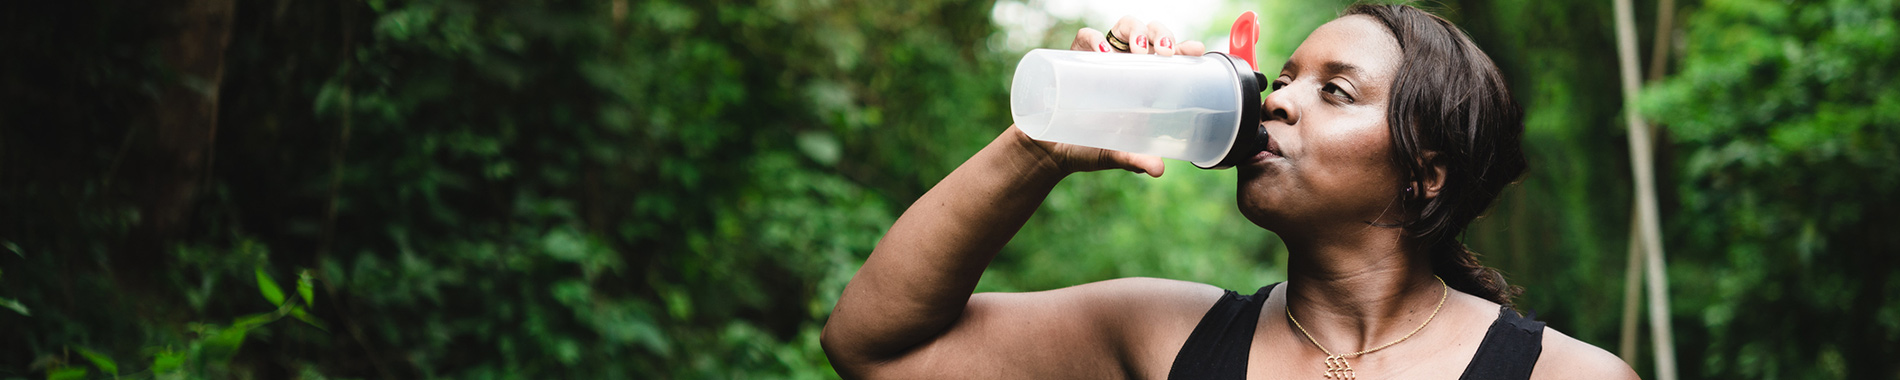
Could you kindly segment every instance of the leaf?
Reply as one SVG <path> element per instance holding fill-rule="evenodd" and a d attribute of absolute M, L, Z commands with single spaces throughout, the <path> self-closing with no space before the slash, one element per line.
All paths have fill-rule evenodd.
<path fill-rule="evenodd" d="M 0 298 L 0 307 L 5 307 L 14 311 L 24 316 L 31 316 L 27 308 L 21 303 L 16 300 L 5 298 Z"/>
<path fill-rule="evenodd" d="M 118 374 L 116 362 L 111 359 L 107 356 L 85 348 L 79 347 L 74 347 L 74 350 L 91 362 L 103 372 L 115 376 Z"/>
<path fill-rule="evenodd" d="M 305 306 L 314 310 L 313 281 L 310 271 L 306 269 L 300 273 L 300 278 L 298 284 L 298 292 L 305 302 Z"/>
<path fill-rule="evenodd" d="M 816 162 L 829 166 L 838 164 L 842 156 L 842 146 L 836 137 L 828 133 L 818 132 L 802 132 L 795 139 L 797 147 Z"/>
<path fill-rule="evenodd" d="M 335 81 L 328 81 L 322 85 L 315 97 L 313 108 L 315 114 L 321 116 L 329 115 L 333 109 L 342 108 L 339 105 L 347 106 L 350 94 L 347 86 L 340 84 Z M 347 112 L 350 110 L 344 109 L 339 112 Z"/>
<path fill-rule="evenodd" d="M 289 313 L 290 316 L 296 319 L 304 322 L 320 330 L 328 332 L 327 325 L 320 320 L 310 316 L 302 307 L 293 307 Z"/>
<path fill-rule="evenodd" d="M 280 288 L 266 272 L 260 267 L 255 270 L 256 281 L 260 291 L 264 298 L 274 306 L 281 305 L 285 302 L 285 296 Z"/>
<path fill-rule="evenodd" d="M 231 328 L 236 329 L 241 329 L 246 330 L 267 324 L 281 317 L 275 313 L 260 313 L 242 316 L 233 321 Z"/>
<path fill-rule="evenodd" d="M 48 380 L 66 380 L 85 379 L 90 371 L 83 367 L 67 367 L 54 370 L 48 372 L 47 377 Z"/>
<path fill-rule="evenodd" d="M 4 247 L 18 256 L 24 258 L 23 251 L 14 243 L 10 241 L 0 241 L 0 247 Z"/>
<path fill-rule="evenodd" d="M 153 374 L 165 374 L 173 371 L 179 368 L 183 363 L 184 359 L 183 355 L 168 348 L 158 353 L 154 358 L 151 370 Z"/>
<path fill-rule="evenodd" d="M 211 362 L 222 363 L 228 362 L 241 346 L 246 337 L 250 326 L 235 326 L 218 329 L 208 337 L 200 342 L 203 354 L 202 358 Z"/>
<path fill-rule="evenodd" d="M 674 288 L 665 292 L 664 298 L 669 314 L 677 320 L 688 320 L 692 318 L 693 311 L 693 307 L 690 296 L 687 292 L 678 288 Z"/>
<path fill-rule="evenodd" d="M 575 232 L 565 229 L 557 229 L 549 232 L 543 239 L 543 250 L 550 256 L 556 259 L 567 262 L 580 262 L 586 259 L 590 253 L 585 239 Z"/>

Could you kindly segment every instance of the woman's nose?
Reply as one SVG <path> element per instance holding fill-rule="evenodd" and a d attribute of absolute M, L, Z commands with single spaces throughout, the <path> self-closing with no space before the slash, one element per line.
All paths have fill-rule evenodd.
<path fill-rule="evenodd" d="M 1290 125 L 1296 125 L 1300 115 L 1297 105 L 1293 98 L 1293 91 L 1284 87 L 1268 94 L 1261 107 L 1266 120 L 1278 120 Z"/>

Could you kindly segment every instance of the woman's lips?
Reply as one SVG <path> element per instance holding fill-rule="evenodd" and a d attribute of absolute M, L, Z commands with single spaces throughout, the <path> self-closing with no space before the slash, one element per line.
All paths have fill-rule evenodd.
<path fill-rule="evenodd" d="M 1284 158 L 1279 153 L 1277 142 L 1274 142 L 1269 136 L 1267 147 L 1256 153 L 1251 159 L 1251 163 L 1260 163 L 1271 160 Z"/>
<path fill-rule="evenodd" d="M 1279 157 L 1270 152 L 1264 150 L 1257 153 L 1251 158 L 1250 163 L 1258 163 Z"/>

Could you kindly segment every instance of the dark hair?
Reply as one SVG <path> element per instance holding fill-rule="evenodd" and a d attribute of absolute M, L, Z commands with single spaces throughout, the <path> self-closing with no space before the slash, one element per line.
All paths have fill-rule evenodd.
<path fill-rule="evenodd" d="M 1520 145 L 1524 127 L 1522 109 L 1513 99 L 1499 69 L 1458 27 L 1438 16 L 1408 5 L 1382 4 L 1357 4 L 1345 10 L 1345 16 L 1367 15 L 1382 23 L 1397 38 L 1402 54 L 1401 65 L 1393 81 L 1388 116 L 1394 164 L 1401 169 L 1408 183 L 1430 172 L 1433 165 L 1445 165 L 1446 173 L 1440 193 L 1432 199 L 1421 198 L 1422 188 L 1404 195 L 1406 209 L 1419 211 L 1418 217 L 1403 224 L 1407 234 L 1418 237 L 1429 253 L 1434 272 L 1455 289 L 1506 305 L 1523 289 L 1508 284 L 1500 271 L 1482 265 L 1476 256 L 1458 238 L 1471 222 L 1482 215 L 1506 186 L 1517 180 L 1528 167 Z M 1427 163 L 1427 152 L 1436 153 Z"/>

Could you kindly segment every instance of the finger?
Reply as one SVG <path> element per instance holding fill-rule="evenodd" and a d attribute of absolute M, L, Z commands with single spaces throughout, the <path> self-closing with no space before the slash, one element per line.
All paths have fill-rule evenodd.
<path fill-rule="evenodd" d="M 1138 173 L 1144 173 L 1154 178 L 1162 176 L 1166 168 L 1164 160 L 1157 156 L 1139 154 L 1117 151 L 1108 151 L 1111 155 L 1117 166 L 1126 170 Z"/>
<path fill-rule="evenodd" d="M 1206 50 L 1204 44 L 1198 41 L 1189 41 L 1185 42 L 1180 42 L 1176 49 L 1176 54 L 1192 56 L 1200 56 L 1205 54 Z"/>
<path fill-rule="evenodd" d="M 1070 48 L 1071 50 L 1080 51 L 1112 52 L 1113 51 L 1107 42 L 1103 33 L 1091 28 L 1082 28 L 1078 32 Z"/>
<path fill-rule="evenodd" d="M 1146 32 L 1152 48 L 1155 54 L 1165 57 L 1174 55 L 1176 53 L 1175 46 L 1175 37 L 1170 29 L 1158 22 L 1148 24 Z"/>
<path fill-rule="evenodd" d="M 1128 44 L 1129 52 L 1137 54 L 1146 54 L 1149 50 L 1145 44 L 1148 42 L 1144 27 L 1145 23 L 1138 19 L 1132 16 L 1124 16 L 1111 28 L 1111 32 L 1117 37 Z"/>

